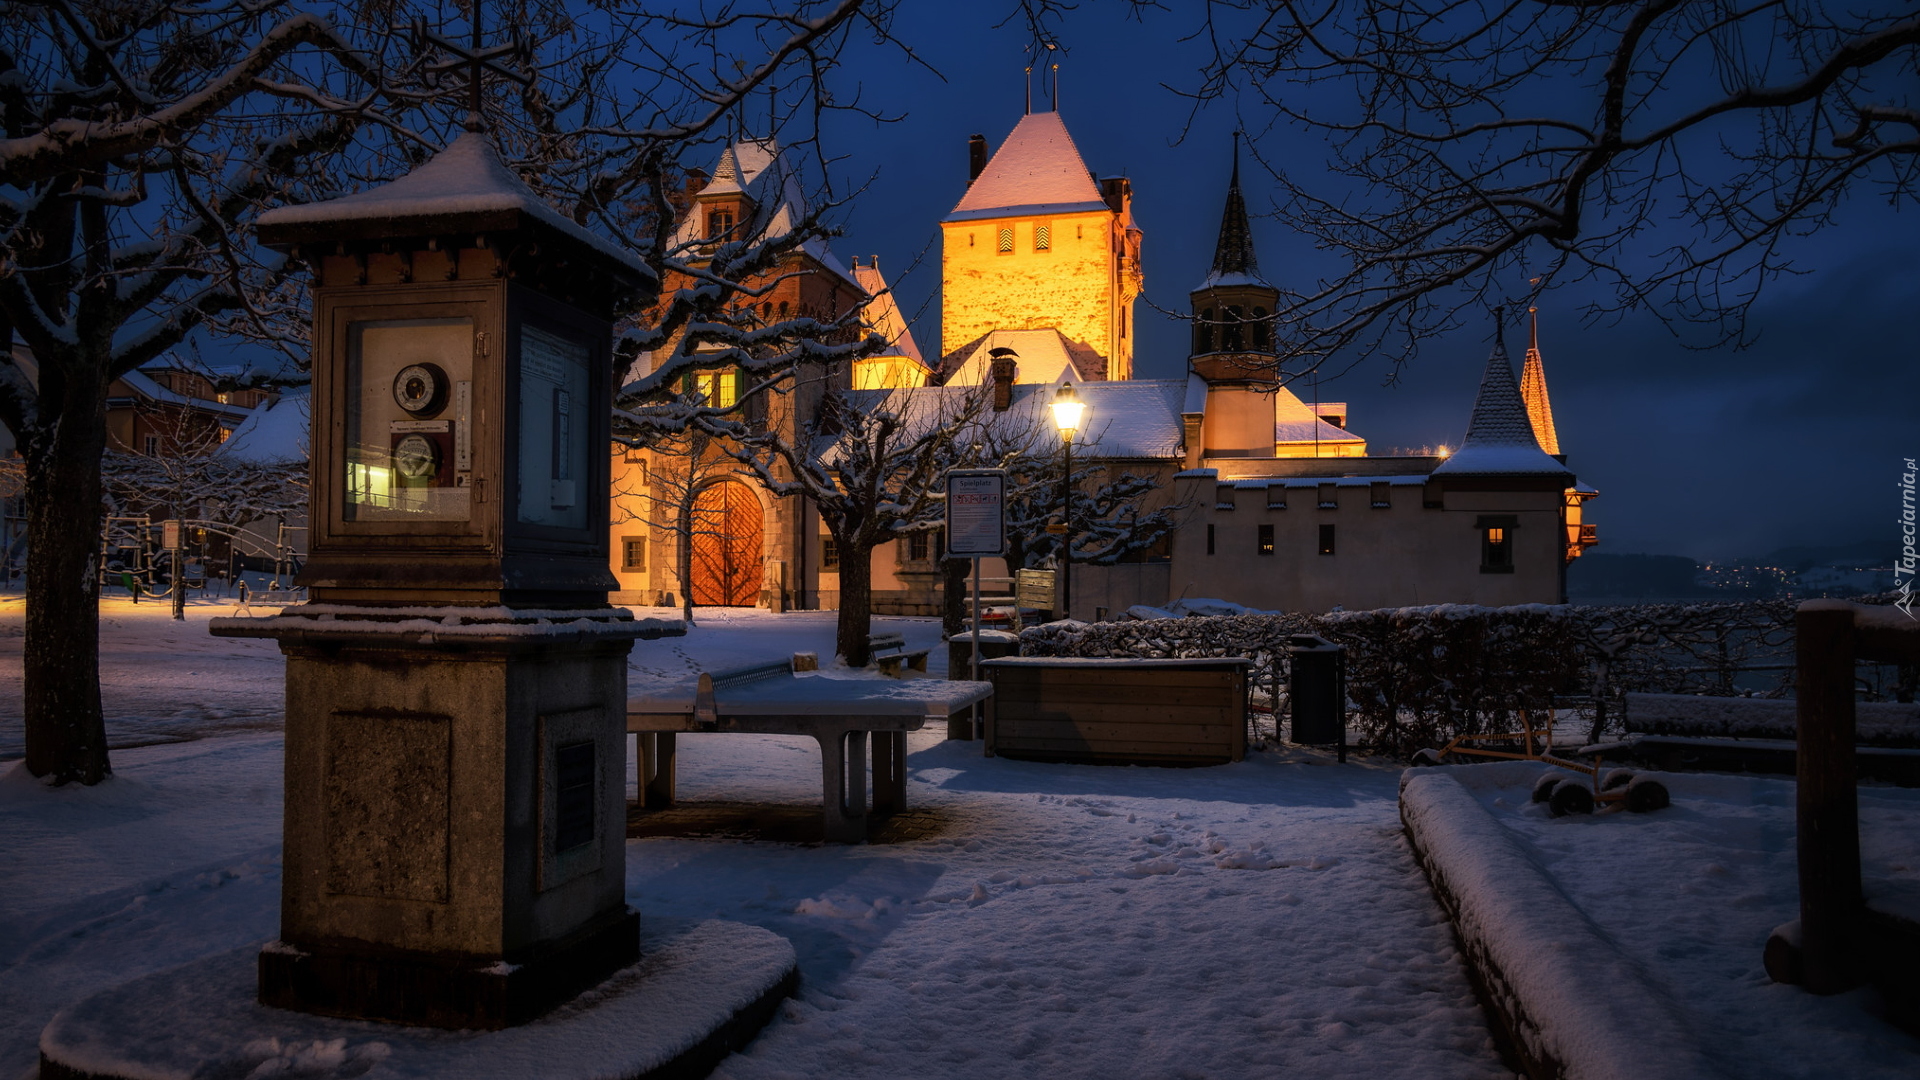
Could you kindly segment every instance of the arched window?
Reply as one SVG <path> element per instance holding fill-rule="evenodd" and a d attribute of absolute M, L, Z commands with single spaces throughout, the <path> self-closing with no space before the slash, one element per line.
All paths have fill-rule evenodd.
<path fill-rule="evenodd" d="M 1223 332 L 1222 351 L 1236 352 L 1244 350 L 1243 317 L 1243 309 L 1237 305 L 1230 305 L 1225 308 L 1222 328 Z"/>
<path fill-rule="evenodd" d="M 1206 308 L 1196 314 L 1193 326 L 1193 354 L 1200 355 L 1213 352 L 1213 331 L 1214 309 Z"/>
<path fill-rule="evenodd" d="M 1253 350 L 1257 352 L 1269 352 L 1272 348 L 1272 334 L 1267 309 L 1255 306 L 1252 310 L 1253 321 L 1251 331 Z"/>

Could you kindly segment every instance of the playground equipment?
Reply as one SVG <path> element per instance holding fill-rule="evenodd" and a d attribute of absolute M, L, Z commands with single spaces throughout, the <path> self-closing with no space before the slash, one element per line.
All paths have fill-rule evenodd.
<path fill-rule="evenodd" d="M 1554 817 L 1592 813 L 1597 809 L 1623 808 L 1635 812 L 1646 812 L 1670 806 L 1670 793 L 1660 781 L 1624 768 L 1606 769 L 1597 756 L 1591 763 L 1560 757 L 1553 752 L 1554 711 L 1546 709 L 1544 723 L 1536 721 L 1537 710 L 1522 709 L 1518 712 L 1521 730 L 1457 736 L 1440 749 L 1425 748 L 1413 756 L 1414 766 L 1444 765 L 1449 759 L 1474 758 L 1537 761 L 1586 776 L 1585 782 L 1556 771 L 1541 774 L 1532 791 L 1532 801 L 1546 804 Z M 1519 749 L 1493 749 L 1477 743 L 1519 743 Z"/>

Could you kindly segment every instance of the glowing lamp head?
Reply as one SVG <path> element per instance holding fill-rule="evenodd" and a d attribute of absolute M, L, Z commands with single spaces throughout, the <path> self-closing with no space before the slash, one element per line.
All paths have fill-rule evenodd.
<path fill-rule="evenodd" d="M 1449 457 L 1452 451 L 1446 445 L 1441 445 L 1437 451 L 1437 455 L 1443 459 Z"/>
<path fill-rule="evenodd" d="M 1056 392 L 1051 405 L 1056 426 L 1065 436 L 1071 436 L 1080 426 L 1087 406 L 1079 400 L 1071 384 L 1063 384 Z"/>

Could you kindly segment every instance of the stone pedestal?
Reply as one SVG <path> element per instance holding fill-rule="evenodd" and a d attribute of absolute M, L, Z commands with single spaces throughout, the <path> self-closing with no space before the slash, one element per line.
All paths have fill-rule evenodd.
<path fill-rule="evenodd" d="M 365 609 L 313 604 L 268 620 L 222 620 L 214 632 L 277 637 L 287 658 L 285 861 L 280 937 L 258 957 L 261 1003 L 312 1013 L 451 1028 L 496 1029 L 525 1022 L 637 959 L 639 918 L 624 903 L 625 656 L 646 627 L 612 611 L 532 612 L 472 608 Z"/>

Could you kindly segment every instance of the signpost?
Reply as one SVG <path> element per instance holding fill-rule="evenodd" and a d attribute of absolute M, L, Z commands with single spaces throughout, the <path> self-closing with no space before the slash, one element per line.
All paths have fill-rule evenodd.
<path fill-rule="evenodd" d="M 172 616 L 173 620 L 184 620 L 185 594 L 185 576 L 183 558 L 183 538 L 182 523 L 177 518 L 163 521 L 163 543 L 170 554 L 170 568 L 172 576 L 172 594 L 171 598 Z"/>
<path fill-rule="evenodd" d="M 947 476 L 946 519 L 947 549 L 949 556 L 969 557 L 973 559 L 972 592 L 971 679 L 979 680 L 981 620 L 980 589 L 980 558 L 1005 555 L 1006 546 L 1005 525 L 1005 474 L 1003 470 L 951 470 Z"/>
<path fill-rule="evenodd" d="M 1038 569 L 1019 569 L 1015 576 L 1016 604 L 1022 608 L 1033 608 L 1051 611 L 1058 607 L 1055 571 Z"/>

